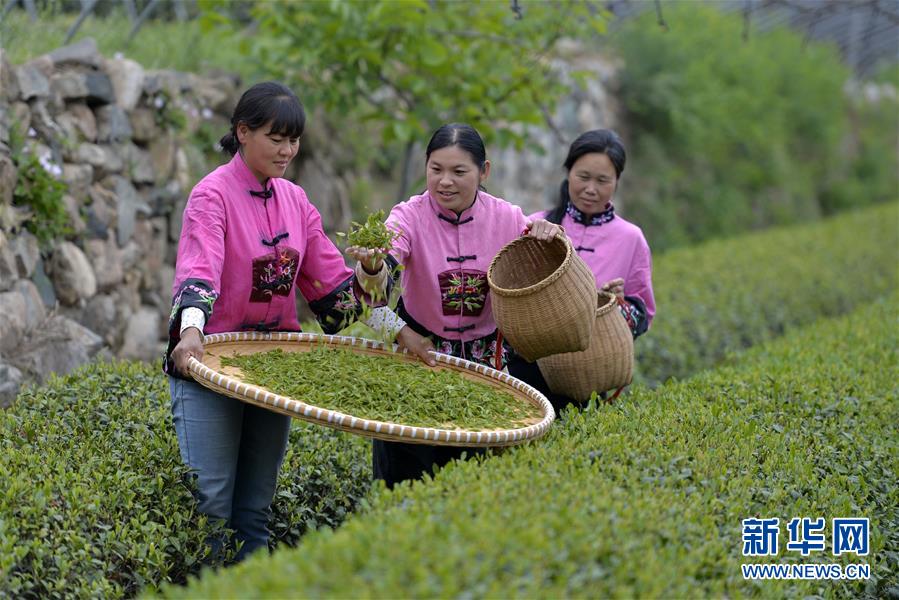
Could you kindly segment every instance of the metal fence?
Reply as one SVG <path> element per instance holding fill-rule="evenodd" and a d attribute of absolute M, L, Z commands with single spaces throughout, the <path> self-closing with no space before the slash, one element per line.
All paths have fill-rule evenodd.
<path fill-rule="evenodd" d="M 789 27 L 806 35 L 807 39 L 836 43 L 845 62 L 860 77 L 870 75 L 882 64 L 899 62 L 899 0 L 701 0 L 707 4 L 716 6 L 725 11 L 741 13 L 744 20 L 743 36 L 747 37 L 758 31 L 764 31 L 779 27 Z M 661 26 L 666 26 L 665 11 L 681 2 L 699 0 L 610 0 L 605 4 L 617 18 L 628 18 L 647 11 L 654 11 Z"/>

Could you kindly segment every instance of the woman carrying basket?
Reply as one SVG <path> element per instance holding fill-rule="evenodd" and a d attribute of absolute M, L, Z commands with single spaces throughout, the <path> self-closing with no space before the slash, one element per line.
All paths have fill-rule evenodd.
<path fill-rule="evenodd" d="M 215 393 L 189 379 L 188 360 L 203 358 L 202 334 L 232 331 L 300 331 L 296 308 L 297 289 L 304 296 L 328 333 L 361 314 L 361 299 L 385 298 L 391 283 L 382 260 L 372 260 L 370 251 L 350 247 L 346 253 L 373 266 L 371 274 L 357 262 L 355 272 L 347 267 L 342 256 L 323 231 L 319 211 L 309 202 L 302 188 L 281 177 L 298 151 L 305 123 L 304 108 L 291 90 L 278 83 L 268 82 L 253 86 L 241 96 L 231 120 L 232 128 L 220 144 L 233 158 L 202 179 L 193 189 L 186 205 L 178 249 L 165 369 L 169 375 L 173 417 L 182 458 L 192 471 L 198 486 L 199 511 L 232 527 L 241 546 L 237 560 L 268 544 L 270 508 L 287 443 L 291 418 Z M 396 338 L 431 363 L 417 334 L 406 326 Z M 210 540 L 216 557 L 223 548 L 223 540 Z"/>
<path fill-rule="evenodd" d="M 594 274 L 598 289 L 610 292 L 622 300 L 621 309 L 635 339 L 647 331 L 656 312 L 651 279 L 651 252 L 641 229 L 615 213 L 613 198 L 626 162 L 626 150 L 616 132 L 606 129 L 586 131 L 572 143 L 564 164 L 568 175 L 561 185 L 558 203 L 553 209 L 536 213 L 530 218 L 544 218 L 553 223 L 562 225 L 576 250 Z M 509 373 L 545 393 L 558 413 L 566 406 L 574 402 L 571 398 L 551 393 L 537 365 L 515 355 L 509 365 Z"/>
<path fill-rule="evenodd" d="M 466 124 L 446 124 L 433 134 L 426 151 L 427 190 L 393 207 L 386 223 L 399 234 L 387 262 L 393 267 L 402 263 L 402 295 L 397 306 L 397 314 L 418 333 L 431 339 L 438 351 L 502 370 L 507 363 L 510 348 L 497 339 L 497 326 L 493 320 L 486 274 L 491 261 L 504 245 L 523 234 L 542 240 L 549 240 L 562 231 L 560 227 L 543 219 L 527 220 L 519 207 L 487 193 L 481 186 L 489 175 L 490 167 L 483 141 L 475 129 Z M 373 471 L 376 479 L 383 479 L 389 487 L 408 479 L 416 479 L 466 452 L 470 455 L 483 450 L 373 440 Z"/>

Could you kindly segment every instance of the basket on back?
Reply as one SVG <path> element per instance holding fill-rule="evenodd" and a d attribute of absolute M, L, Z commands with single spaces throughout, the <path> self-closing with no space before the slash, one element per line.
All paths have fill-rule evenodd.
<path fill-rule="evenodd" d="M 558 236 L 547 242 L 530 237 L 521 237 L 504 246 L 491 263 L 487 276 L 492 295 L 492 312 L 499 329 L 519 355 L 530 361 L 549 355 L 586 349 L 589 344 L 593 326 L 593 317 L 596 307 L 596 290 L 595 277 L 589 268 L 576 253 L 566 237 Z"/>
<path fill-rule="evenodd" d="M 552 355 L 538 360 L 538 365 L 552 393 L 565 395 L 579 402 L 587 402 L 594 390 L 598 393 L 622 387 L 632 382 L 634 363 L 634 346 L 632 333 L 618 307 L 616 296 L 606 292 L 598 292 L 599 297 L 592 339 L 589 347 L 585 351 Z"/>

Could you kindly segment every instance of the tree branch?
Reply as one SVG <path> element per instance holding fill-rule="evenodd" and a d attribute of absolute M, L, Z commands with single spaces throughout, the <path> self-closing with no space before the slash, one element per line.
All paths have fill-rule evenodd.
<path fill-rule="evenodd" d="M 669 27 L 664 18 L 662 13 L 662 9 L 660 0 L 655 0 L 655 5 L 657 16 L 658 21 L 658 25 L 665 31 L 669 31 Z"/>

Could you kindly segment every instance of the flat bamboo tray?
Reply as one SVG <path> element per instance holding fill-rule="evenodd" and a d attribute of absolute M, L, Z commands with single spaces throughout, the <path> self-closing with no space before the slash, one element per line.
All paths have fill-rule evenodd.
<path fill-rule="evenodd" d="M 278 348 L 292 352 L 303 352 L 322 344 L 348 348 L 361 354 L 391 356 L 397 359 L 424 365 L 413 355 L 394 351 L 382 343 L 362 338 L 290 332 L 234 332 L 205 335 L 203 362 L 189 358 L 189 370 L 196 381 L 215 392 L 298 419 L 364 436 L 390 441 L 436 445 L 490 447 L 515 445 L 540 437 L 546 433 L 554 420 L 554 410 L 545 396 L 532 387 L 507 374 L 470 361 L 435 352 L 438 368 L 451 370 L 473 381 L 492 386 L 510 394 L 518 401 L 529 403 L 541 409 L 542 417 L 530 419 L 526 426 L 514 429 L 470 430 L 451 428 L 443 429 L 369 420 L 315 406 L 315 398 L 297 399 L 279 395 L 266 389 L 242 382 L 240 368 L 221 366 L 221 356 L 262 352 Z"/>

